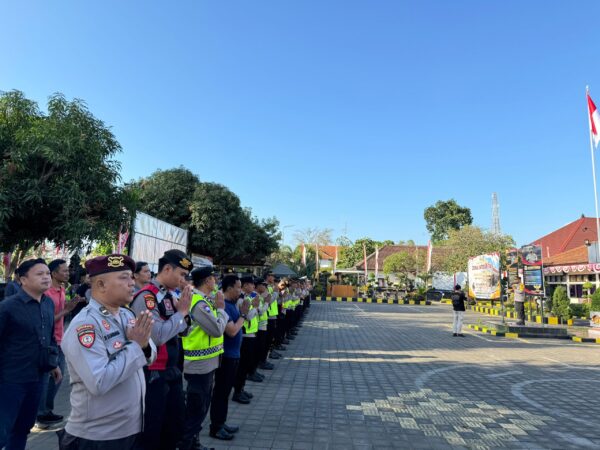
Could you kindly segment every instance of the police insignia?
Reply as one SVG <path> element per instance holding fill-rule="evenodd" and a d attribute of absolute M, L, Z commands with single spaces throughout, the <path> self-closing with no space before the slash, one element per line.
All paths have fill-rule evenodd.
<path fill-rule="evenodd" d="M 186 258 L 184 258 L 180 260 L 180 264 L 183 268 L 188 269 L 191 265 L 191 261 Z"/>
<path fill-rule="evenodd" d="M 103 319 L 102 322 L 102 324 L 105 330 L 110 330 L 110 325 L 107 321 Z"/>
<path fill-rule="evenodd" d="M 133 319 L 129 319 L 128 324 L 129 322 L 129 325 L 133 327 L 134 326 L 136 325 L 136 320 L 134 317 Z"/>
<path fill-rule="evenodd" d="M 209 306 L 208 305 L 204 305 L 203 309 L 208 313 L 211 313 L 211 310 Z"/>
<path fill-rule="evenodd" d="M 148 310 L 152 310 L 156 308 L 156 302 L 154 296 L 150 295 L 146 295 L 144 296 L 146 307 Z"/>
<path fill-rule="evenodd" d="M 76 328 L 76 330 L 80 344 L 86 348 L 91 348 L 95 341 L 95 336 L 94 325 L 90 324 L 86 324 Z"/>
<path fill-rule="evenodd" d="M 112 268 L 116 268 L 121 267 L 125 265 L 123 256 L 109 256 L 108 259 L 107 266 Z"/>
<path fill-rule="evenodd" d="M 113 348 L 118 350 L 118 349 L 122 348 L 123 344 L 123 343 L 119 341 L 115 341 L 113 345 Z"/>

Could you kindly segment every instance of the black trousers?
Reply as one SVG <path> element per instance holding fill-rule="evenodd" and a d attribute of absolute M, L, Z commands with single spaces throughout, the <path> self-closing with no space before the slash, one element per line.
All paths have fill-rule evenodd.
<path fill-rule="evenodd" d="M 225 425 L 228 413 L 229 397 L 234 384 L 240 360 L 231 358 L 223 357 L 219 369 L 216 370 L 210 413 L 211 422 L 210 427 L 210 432 L 216 432 Z"/>
<path fill-rule="evenodd" d="M 59 438 L 59 450 L 133 450 L 136 446 L 140 435 L 138 434 L 119 439 L 100 441 L 94 441 L 72 436 L 64 430 L 57 431 Z"/>
<path fill-rule="evenodd" d="M 285 315 L 284 313 L 280 313 L 277 319 L 277 322 L 275 331 L 275 335 L 274 344 L 277 345 L 281 345 L 283 340 L 285 336 Z"/>
<path fill-rule="evenodd" d="M 237 394 L 244 390 L 247 375 L 252 373 L 252 367 L 254 359 L 254 351 L 256 347 L 256 337 L 248 337 L 244 336 L 240 350 L 240 358 L 239 365 L 234 384 L 234 389 Z"/>
<path fill-rule="evenodd" d="M 276 326 L 277 320 L 275 319 L 268 320 L 268 325 L 266 339 L 265 349 L 262 361 L 266 361 L 269 353 L 273 345 L 276 333 Z"/>
<path fill-rule="evenodd" d="M 183 384 L 181 376 L 168 380 L 160 374 L 160 372 L 144 370 L 146 377 L 146 386 L 144 427 L 139 448 L 141 450 L 175 450 L 178 442 L 182 436 L 185 417 L 185 403 L 183 389 Z"/>
<path fill-rule="evenodd" d="M 194 437 L 201 431 L 203 422 L 209 410 L 212 397 L 215 370 L 205 374 L 183 374 L 187 382 L 185 420 L 184 430 L 179 447 L 180 450 L 186 450 L 192 447 Z"/>
<path fill-rule="evenodd" d="M 258 330 L 256 338 L 257 339 L 256 348 L 254 352 L 253 373 L 258 367 L 258 365 L 266 360 L 266 346 L 268 330 Z"/>

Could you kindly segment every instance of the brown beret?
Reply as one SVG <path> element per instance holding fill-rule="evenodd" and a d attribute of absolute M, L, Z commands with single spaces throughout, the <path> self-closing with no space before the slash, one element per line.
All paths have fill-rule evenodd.
<path fill-rule="evenodd" d="M 135 270 L 135 261 L 127 255 L 115 254 L 104 256 L 100 256 L 86 261 L 85 266 L 89 276 L 91 277 L 105 273 L 129 270 L 133 273 Z"/>

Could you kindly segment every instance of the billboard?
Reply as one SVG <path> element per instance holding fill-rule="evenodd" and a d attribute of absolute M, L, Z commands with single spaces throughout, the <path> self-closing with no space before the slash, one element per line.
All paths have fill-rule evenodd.
<path fill-rule="evenodd" d="M 449 273 L 441 272 L 434 272 L 432 280 L 432 287 L 435 289 L 450 291 L 454 290 L 454 287 L 457 283 L 464 287 L 466 280 L 467 276 L 466 272 Z"/>
<path fill-rule="evenodd" d="M 468 264 L 468 272 L 469 296 L 473 298 L 486 299 L 499 299 L 501 295 L 500 276 L 500 257 L 498 253 L 491 253 L 470 258 Z"/>
<path fill-rule="evenodd" d="M 540 245 L 527 245 L 520 248 L 521 258 L 521 262 L 523 266 L 523 282 L 525 286 L 525 293 L 531 295 L 544 295 L 543 280 L 542 249 Z"/>
<path fill-rule="evenodd" d="M 136 212 L 131 241 L 130 255 L 134 260 L 147 262 L 153 272 L 158 272 L 158 260 L 166 250 L 177 249 L 187 253 L 188 231 L 163 221 L 144 213 Z"/>
<path fill-rule="evenodd" d="M 516 284 L 520 284 L 521 280 L 519 274 L 519 251 L 514 248 L 507 250 L 506 254 L 507 258 L 507 264 L 506 269 L 508 280 L 508 286 L 509 288 Z"/>

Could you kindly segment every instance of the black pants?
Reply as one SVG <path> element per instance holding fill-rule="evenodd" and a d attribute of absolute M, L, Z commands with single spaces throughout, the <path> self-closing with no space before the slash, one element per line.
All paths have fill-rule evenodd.
<path fill-rule="evenodd" d="M 258 330 L 256 340 L 257 338 L 256 348 L 254 352 L 253 373 L 258 367 L 258 365 L 266 360 L 266 356 L 262 359 L 265 354 L 265 350 L 267 339 L 267 330 Z"/>
<path fill-rule="evenodd" d="M 216 432 L 225 425 L 227 418 L 228 412 L 229 396 L 233 387 L 238 369 L 239 359 L 223 357 L 219 368 L 216 372 L 210 412 L 211 423 L 210 428 L 210 432 Z"/>
<path fill-rule="evenodd" d="M 280 313 L 277 319 L 274 344 L 277 345 L 281 345 L 283 340 L 285 336 L 285 317 L 284 313 Z"/>
<path fill-rule="evenodd" d="M 256 337 L 248 337 L 244 336 L 242 342 L 240 353 L 240 359 L 237 373 L 235 378 L 234 387 L 236 393 L 240 393 L 244 389 L 247 375 L 252 373 L 252 369 L 255 347 Z"/>
<path fill-rule="evenodd" d="M 522 325 L 526 324 L 525 323 L 525 315 L 524 302 L 516 302 L 514 303 L 515 307 L 515 311 L 517 314 L 517 320 L 518 318 L 517 324 Z"/>
<path fill-rule="evenodd" d="M 136 446 L 140 435 L 138 434 L 119 439 L 100 441 L 93 441 L 73 436 L 63 430 L 57 431 L 59 438 L 59 450 L 133 450 Z"/>
<path fill-rule="evenodd" d="M 183 434 L 179 448 L 181 450 L 191 448 L 195 435 L 201 431 L 203 422 L 209 410 L 212 397 L 215 370 L 205 374 L 185 374 L 184 376 L 187 382 L 185 422 Z"/>
<path fill-rule="evenodd" d="M 265 347 L 265 351 L 263 357 L 263 361 L 266 361 L 269 353 L 273 345 L 276 333 L 276 327 L 277 319 L 269 319 L 268 322 L 267 334 L 266 339 L 267 339 Z"/>
<path fill-rule="evenodd" d="M 146 381 L 145 411 L 144 418 L 144 429 L 139 448 L 143 450 L 175 450 L 177 443 L 182 437 L 185 414 L 185 405 L 181 375 L 171 381 L 160 375 L 156 377 L 157 371 L 150 372 L 145 369 Z"/>
<path fill-rule="evenodd" d="M 40 381 L 25 383 L 0 383 L 0 449 L 6 447 L 7 450 L 25 449 L 28 434 L 35 423 L 37 410 L 39 405 L 43 382 L 40 377 Z"/>

